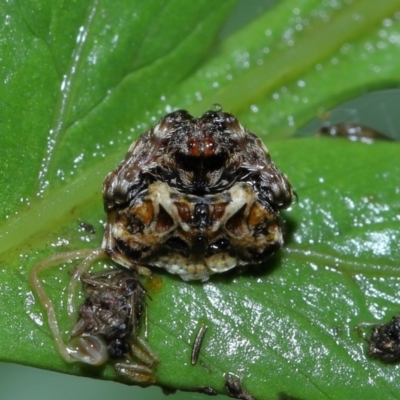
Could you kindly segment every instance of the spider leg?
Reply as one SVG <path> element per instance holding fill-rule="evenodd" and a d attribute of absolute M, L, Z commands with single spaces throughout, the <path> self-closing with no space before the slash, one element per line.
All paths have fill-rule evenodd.
<path fill-rule="evenodd" d="M 53 255 L 37 263 L 31 271 L 29 277 L 29 281 L 33 291 L 36 295 L 46 312 L 49 326 L 52 332 L 58 351 L 65 361 L 70 363 L 78 360 L 70 355 L 70 351 L 64 342 L 58 325 L 56 313 L 53 303 L 45 291 L 39 278 L 39 273 L 45 270 L 59 265 L 64 263 L 68 263 L 76 259 L 88 258 L 93 252 L 98 252 L 99 250 L 86 249 L 88 250 L 82 250 L 62 253 Z"/>
<path fill-rule="evenodd" d="M 72 323 L 76 323 L 76 311 L 75 298 L 77 287 L 81 282 L 82 275 L 87 272 L 90 267 L 96 260 L 107 257 L 107 255 L 102 247 L 97 249 L 92 250 L 80 264 L 76 268 L 70 280 L 68 289 L 67 310 Z"/>
<path fill-rule="evenodd" d="M 374 323 L 366 322 L 359 322 L 354 328 L 354 330 L 361 338 L 369 343 L 371 342 L 371 337 L 370 339 L 371 333 L 372 332 L 366 332 L 365 329 L 369 329 L 370 330 L 373 328 L 375 328 L 380 325 L 375 322 Z"/>
<path fill-rule="evenodd" d="M 83 336 L 73 339 L 70 344 L 67 348 L 67 351 L 71 358 L 71 362 L 82 362 L 91 365 L 102 365 L 109 359 L 108 354 L 107 345 L 103 339 L 95 335 L 86 335 L 88 336 Z"/>
<path fill-rule="evenodd" d="M 152 367 L 159 362 L 157 356 L 153 350 L 148 344 L 145 340 L 139 337 L 136 337 L 136 343 L 131 343 L 131 349 L 133 356 L 147 366 Z"/>
<path fill-rule="evenodd" d="M 144 365 L 140 365 L 127 363 L 117 363 L 114 367 L 117 373 L 126 380 L 133 382 L 137 384 L 146 386 L 153 384 L 157 381 L 156 377 L 152 373 L 152 369 Z"/>

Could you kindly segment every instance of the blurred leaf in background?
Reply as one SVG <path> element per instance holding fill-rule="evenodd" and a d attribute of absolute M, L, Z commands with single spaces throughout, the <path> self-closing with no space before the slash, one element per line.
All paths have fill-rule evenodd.
<path fill-rule="evenodd" d="M 387 365 L 374 361 L 365 354 L 366 343 L 353 332 L 358 323 L 386 320 L 399 311 L 398 285 L 400 185 L 397 143 L 375 143 L 371 146 L 326 138 L 288 139 L 311 118 L 326 114 L 333 105 L 373 89 L 399 86 L 400 13 L 397 0 L 378 3 L 368 0 L 324 2 L 312 0 L 278 2 L 272 9 L 247 23 L 243 28 L 216 41 L 217 34 L 236 2 L 137 1 L 115 5 L 111 0 L 74 2 L 22 1 L 1 5 L 0 74 L 4 86 L 0 94 L 0 179 L 2 191 L 0 202 L 1 331 L 0 360 L 81 375 L 115 379 L 113 368 L 91 369 L 78 364 L 67 365 L 57 354 L 43 313 L 27 284 L 27 274 L 38 260 L 58 252 L 99 246 L 104 220 L 101 198 L 102 179 L 122 158 L 130 142 L 167 112 L 183 107 L 198 116 L 217 102 L 265 140 L 276 163 L 290 177 L 300 199 L 284 216 L 287 246 L 261 271 L 218 277 L 205 284 L 181 282 L 178 278 L 161 274 L 162 288 L 150 291 L 153 300 L 149 305 L 149 342 L 162 360 L 156 371 L 159 385 L 192 391 L 208 385 L 224 394 L 224 374 L 230 372 L 243 378 L 243 386 L 258 399 L 292 396 L 299 398 L 399 398 L 398 365 Z M 42 279 L 58 310 L 63 330 L 71 329 L 65 311 L 67 273 L 65 268 L 44 272 Z M 196 367 L 189 364 L 192 341 L 201 321 L 207 321 L 209 326 Z M 94 236 L 79 228 L 80 221 L 95 226 Z"/>

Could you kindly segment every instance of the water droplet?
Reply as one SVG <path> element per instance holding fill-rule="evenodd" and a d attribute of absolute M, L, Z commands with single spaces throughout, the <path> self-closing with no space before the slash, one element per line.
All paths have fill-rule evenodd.
<path fill-rule="evenodd" d="M 253 113 L 257 113 L 259 110 L 259 108 L 255 105 L 251 105 L 250 108 Z"/>

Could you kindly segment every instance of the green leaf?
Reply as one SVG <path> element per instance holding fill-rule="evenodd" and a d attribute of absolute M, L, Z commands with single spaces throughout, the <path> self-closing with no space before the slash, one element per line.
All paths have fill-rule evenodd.
<path fill-rule="evenodd" d="M 198 114 L 211 104 L 218 103 L 237 115 L 253 130 L 271 140 L 291 135 L 305 123 L 340 102 L 374 89 L 399 86 L 399 58 L 397 54 L 399 43 L 398 33 L 400 24 L 397 1 L 386 1 L 379 5 L 374 0 L 353 1 L 350 5 L 334 2 L 328 4 L 317 0 L 279 1 L 275 8 L 223 42 L 220 47 L 220 52 L 182 84 L 182 89 L 175 92 L 170 98 L 173 106 L 185 99 Z"/>
<path fill-rule="evenodd" d="M 196 116 L 217 103 L 237 115 L 242 123 L 272 142 L 268 146 L 273 158 L 292 181 L 300 200 L 284 216 L 287 235 L 285 248 L 261 271 L 213 277 L 207 284 L 186 283 L 160 272 L 162 288 L 149 287 L 149 342 L 161 360 L 155 372 L 160 385 L 189 391 L 208 385 L 224 394 L 224 374 L 230 372 L 242 377 L 244 386 L 258 399 L 288 395 L 306 399 L 321 398 L 399 398 L 398 365 L 385 365 L 366 356 L 366 343 L 353 331 L 359 323 L 386 320 L 399 310 L 398 285 L 400 185 L 397 144 L 375 143 L 370 146 L 325 138 L 282 140 L 319 112 L 366 90 L 399 85 L 400 20 L 397 1 L 376 2 L 361 0 L 350 3 L 286 0 L 209 50 L 221 25 L 235 2 L 133 1 L 116 6 L 114 1 L 57 2 L 46 1 L 6 3 L 1 7 L 0 76 L 4 86 L 0 96 L 1 197 L 0 201 L 1 329 L 0 359 L 69 373 L 109 379 L 116 378 L 111 366 L 97 369 L 77 364 L 67 365 L 58 355 L 43 313 L 28 284 L 27 275 L 38 260 L 59 252 L 100 246 L 104 219 L 101 200 L 101 185 L 105 175 L 117 165 L 131 141 L 169 110 L 186 107 Z M 65 310 L 68 265 L 41 274 L 46 289 L 56 305 L 62 330 L 72 329 Z M 190 352 L 195 334 L 203 321 L 208 327 L 197 365 L 190 366 Z M 94 236 L 79 228 L 80 221 L 92 224 L 97 232 Z"/>

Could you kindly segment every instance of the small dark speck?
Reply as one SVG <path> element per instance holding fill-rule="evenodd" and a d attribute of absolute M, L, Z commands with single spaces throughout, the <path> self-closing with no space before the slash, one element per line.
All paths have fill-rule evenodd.
<path fill-rule="evenodd" d="M 295 397 L 292 396 L 286 393 L 282 393 L 282 392 L 278 394 L 278 400 L 302 400 L 301 398 Z"/>
<path fill-rule="evenodd" d="M 211 373 L 212 373 L 212 371 L 209 365 L 208 365 L 202 361 L 200 361 L 200 364 L 201 366 L 206 372 Z"/>
<path fill-rule="evenodd" d="M 242 387 L 242 380 L 236 376 L 230 373 L 226 373 L 228 374 L 225 374 L 225 388 L 228 396 L 236 399 L 247 400 L 256 400 L 253 396 Z"/>
<path fill-rule="evenodd" d="M 93 235 L 95 234 L 95 230 L 93 226 L 93 225 L 84 222 L 80 222 L 79 225 L 80 228 L 86 232 L 87 232 Z"/>
<path fill-rule="evenodd" d="M 214 389 L 211 387 L 205 386 L 203 387 L 199 387 L 198 390 L 199 392 L 210 396 L 214 396 L 218 395 L 218 392 Z"/>
<path fill-rule="evenodd" d="M 172 388 L 162 386 L 161 389 L 164 395 L 167 396 L 175 394 L 177 390 Z"/>
<path fill-rule="evenodd" d="M 332 335 L 335 337 L 337 337 L 341 335 L 342 333 L 342 329 L 339 327 L 333 327 L 331 330 Z"/>

